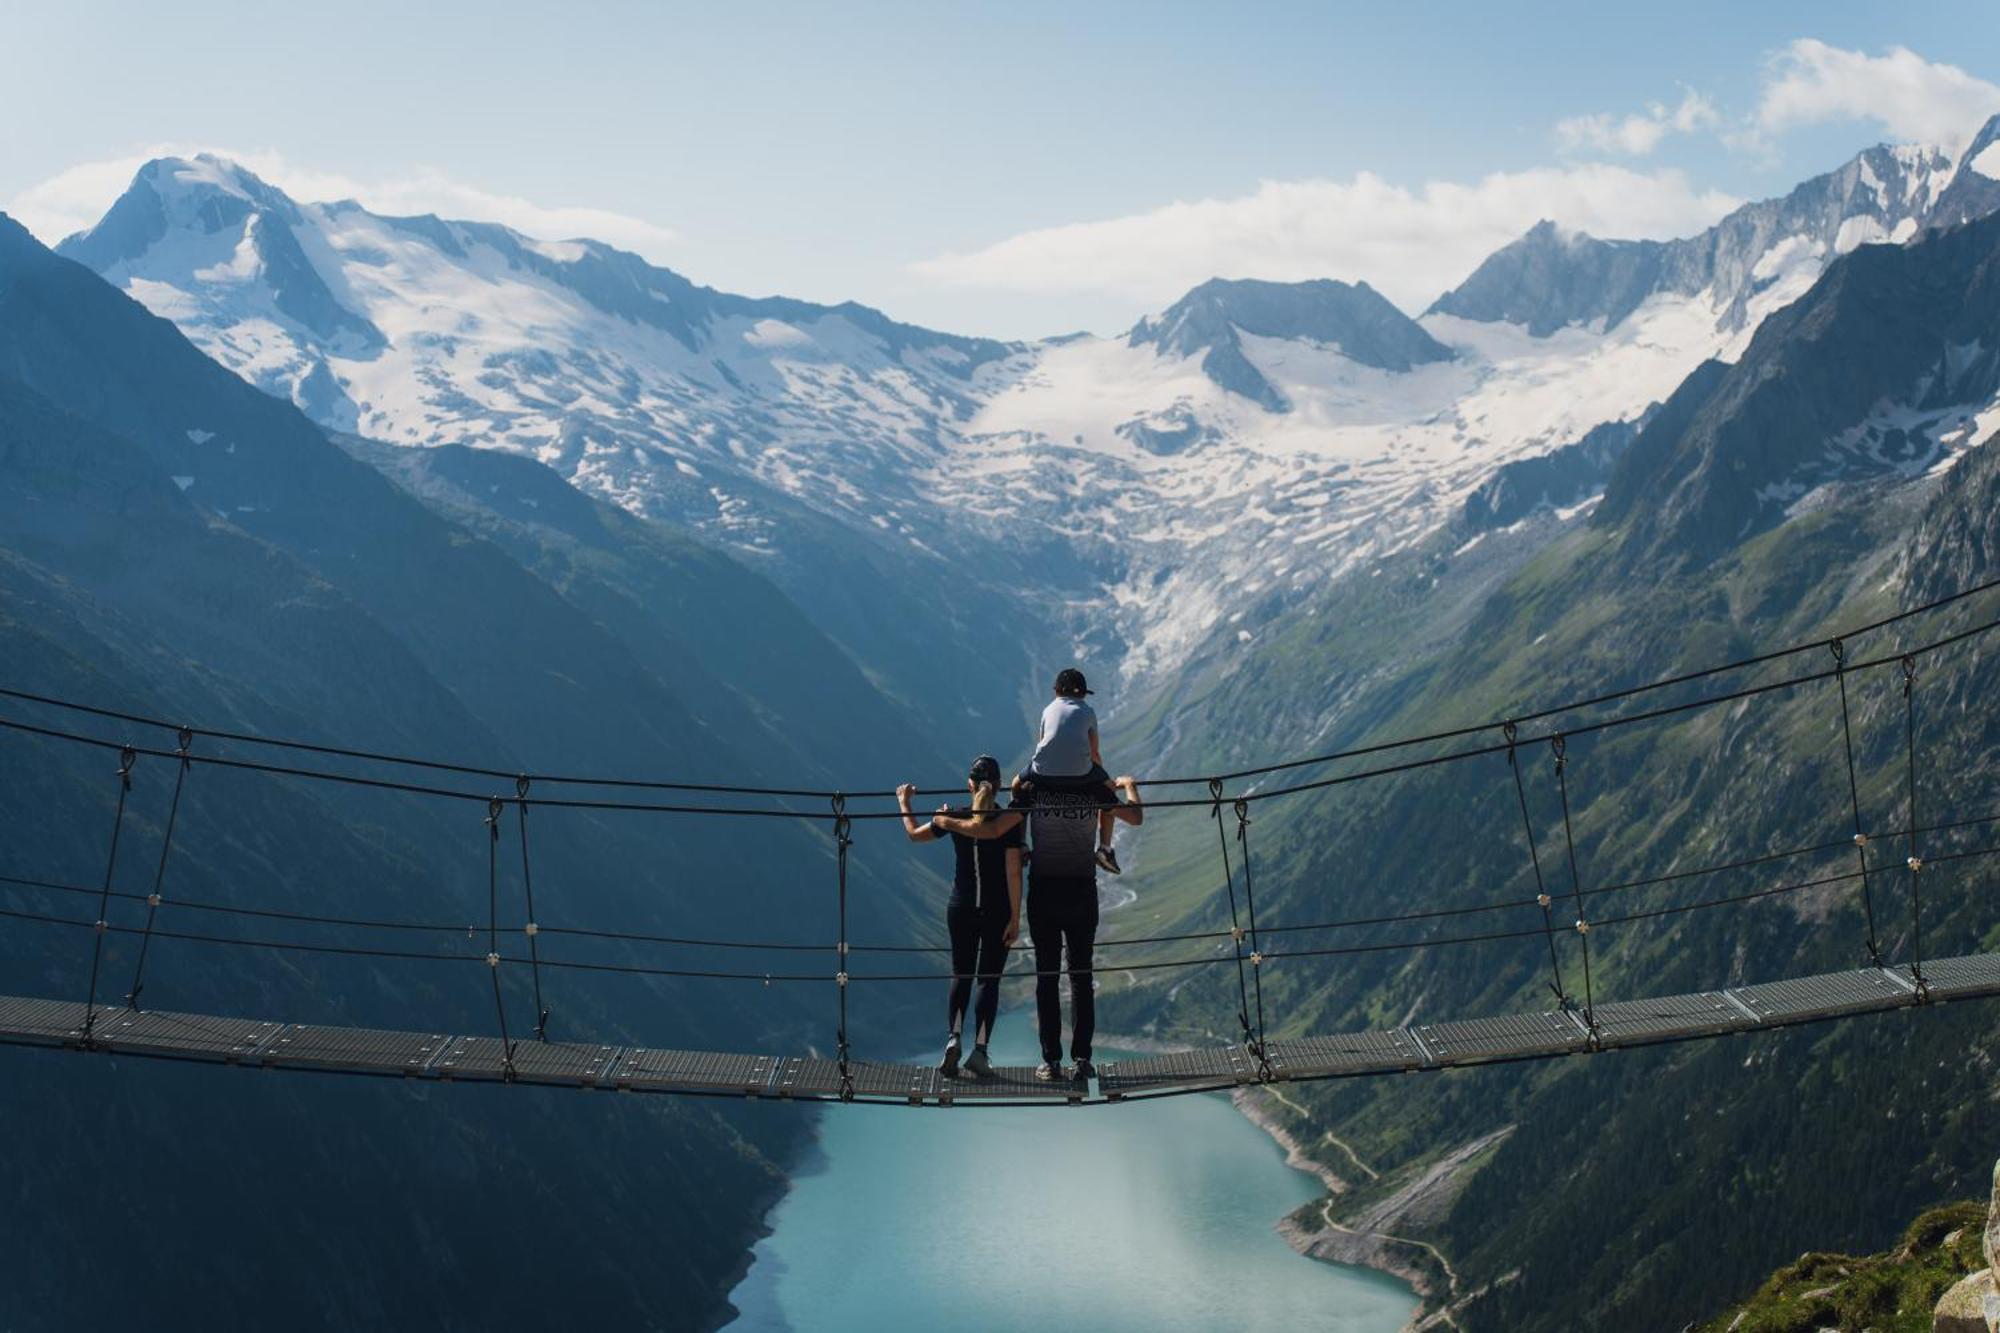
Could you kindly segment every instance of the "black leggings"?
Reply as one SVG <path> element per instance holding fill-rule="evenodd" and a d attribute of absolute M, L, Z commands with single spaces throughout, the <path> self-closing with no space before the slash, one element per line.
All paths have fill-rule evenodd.
<path fill-rule="evenodd" d="M 974 1045 L 986 1045 L 997 1015 L 1001 977 L 1010 949 L 1003 939 L 1010 915 L 1008 909 L 990 906 L 984 910 L 955 897 L 948 906 L 947 922 L 951 943 L 953 976 L 948 1003 L 948 1032 L 960 1035 L 976 974 L 980 987 L 974 1015 L 975 1022 Z"/>
<path fill-rule="evenodd" d="M 1090 1059 L 1094 1032 L 1093 951 L 1099 916 L 1095 876 L 1062 877 L 1031 874 L 1026 906 L 1037 971 L 1036 992 L 1040 1046 L 1045 1062 L 1059 1064 L 1062 1055 L 1061 1032 L 1060 972 L 1066 970 L 1071 983 L 1072 1024 L 1071 1053 L 1074 1059 Z"/>

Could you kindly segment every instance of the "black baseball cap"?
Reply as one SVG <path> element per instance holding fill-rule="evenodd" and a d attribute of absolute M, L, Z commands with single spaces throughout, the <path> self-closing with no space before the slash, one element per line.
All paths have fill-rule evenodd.
<path fill-rule="evenodd" d="M 1087 695 L 1095 693 L 1088 688 L 1086 678 L 1081 671 L 1073 667 L 1067 667 L 1058 673 L 1054 682 L 1054 691 L 1058 694 L 1071 697 Z"/>
<path fill-rule="evenodd" d="M 974 783 L 990 783 L 997 788 L 1001 780 L 1001 770 L 998 760 L 990 755 L 981 755 L 972 762 L 968 775 Z"/>

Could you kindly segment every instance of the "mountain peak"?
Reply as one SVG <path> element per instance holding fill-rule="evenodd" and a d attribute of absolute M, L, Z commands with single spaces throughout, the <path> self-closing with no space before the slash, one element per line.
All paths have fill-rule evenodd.
<path fill-rule="evenodd" d="M 358 356 L 373 352 L 387 341 L 371 322 L 342 303 L 312 263 L 296 236 L 306 217 L 294 200 L 239 164 L 205 152 L 192 157 L 164 157 L 148 161 L 95 227 L 65 239 L 56 251 L 104 275 L 139 263 L 170 234 L 188 238 L 201 257 L 194 269 L 229 273 L 215 295 L 237 316 L 249 311 L 293 324 L 327 346 Z M 331 384 L 318 360 L 287 368 L 283 381 L 262 384 L 302 404 L 327 400 Z M 351 427 L 351 412 L 334 412 L 337 425 Z"/>
<path fill-rule="evenodd" d="M 1241 335 L 1313 342 L 1333 347 L 1354 363 L 1401 373 L 1422 364 L 1451 359 L 1452 353 L 1366 283 L 1319 279 L 1289 283 L 1263 280 L 1214 278 L 1197 286 L 1159 315 L 1139 321 L 1128 335 L 1129 346 L 1155 345 L 1161 352 L 1188 356 L 1203 354 L 1203 369 L 1215 383 L 1280 412 L 1288 410 L 1286 399 L 1253 365 L 1243 349 Z"/>
<path fill-rule="evenodd" d="M 2000 210 L 2000 113 L 1985 122 L 1958 158 L 1952 179 L 1939 196 L 1926 221 L 1930 228 L 1955 226 Z"/>
<path fill-rule="evenodd" d="M 1988 148 L 2000 139 L 2000 116 L 1988 121 L 1963 154 L 1924 144 L 1880 145 L 1864 150 L 1836 169 L 1805 181 L 1783 196 L 1744 204 L 1700 234 L 1668 241 L 1599 239 L 1544 220 L 1485 260 L 1463 284 L 1439 297 L 1426 313 L 1517 324 L 1538 338 L 1575 324 L 1614 328 L 1654 295 L 1706 296 L 1713 302 L 1718 331 L 1748 330 L 1761 313 L 1796 297 L 1827 262 L 1864 244 L 1905 242 L 1924 230 L 1957 225 L 2000 209 L 2000 151 Z M 1991 151 L 1988 174 L 1980 174 L 1975 159 Z"/>
<path fill-rule="evenodd" d="M 56 247 L 59 252 L 101 272 L 117 264 L 140 257 L 171 230 L 189 230 L 206 236 L 241 227 L 253 213 L 269 213 L 295 225 L 299 216 L 296 203 L 240 164 L 203 152 L 192 157 L 160 157 L 140 166 L 127 188 L 95 226 L 67 238 Z"/>
<path fill-rule="evenodd" d="M 140 168 L 134 181 L 145 180 L 165 197 L 196 197 L 218 193 L 244 199 L 267 206 L 276 203 L 291 204 L 288 197 L 243 165 L 212 153 L 200 152 L 191 157 L 171 156 L 152 159 Z"/>

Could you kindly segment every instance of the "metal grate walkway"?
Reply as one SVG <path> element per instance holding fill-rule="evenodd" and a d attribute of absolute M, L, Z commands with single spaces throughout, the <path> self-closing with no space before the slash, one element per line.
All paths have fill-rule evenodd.
<path fill-rule="evenodd" d="M 502 1041 L 491 1037 L 336 1027 L 98 1007 L 87 1039 L 85 1006 L 77 1002 L 0 996 L 0 1043 L 211 1063 L 446 1081 L 489 1081 L 634 1092 L 928 1106 L 1098 1104 L 1234 1088 L 1266 1081 L 1307 1081 L 1482 1065 L 1713 1037 L 1922 1005 L 2000 996 L 2000 953 L 1936 959 L 1924 965 L 1925 996 L 1906 967 L 1847 971 L 1692 994 L 1600 1004 L 1587 1019 L 1581 1011 L 1543 1011 L 1323 1037 L 1272 1041 L 1267 1064 L 1243 1046 L 1222 1046 L 1106 1063 L 1094 1082 L 1038 1082 L 1028 1069 L 997 1068 L 991 1077 L 946 1079 L 927 1065 L 850 1061 L 846 1096 L 839 1062 L 819 1057 L 690 1052 L 602 1044 L 524 1041 L 514 1043 L 511 1062 Z"/>

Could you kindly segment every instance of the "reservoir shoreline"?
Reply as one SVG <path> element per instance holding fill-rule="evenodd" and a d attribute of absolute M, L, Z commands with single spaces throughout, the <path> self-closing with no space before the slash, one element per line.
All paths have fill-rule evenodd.
<path fill-rule="evenodd" d="M 1072 1320 L 1113 1333 L 1153 1333 L 1211 1328 L 1241 1317 L 1236 1294 L 1247 1283 L 1259 1289 L 1271 1320 L 1338 1333 L 1396 1333 L 1421 1303 L 1410 1283 L 1370 1266 L 1302 1263 L 1280 1220 L 1318 1198 L 1326 1177 L 1286 1159 L 1284 1147 L 1237 1108 L 1205 1096 L 1109 1108 L 988 1109 L 976 1112 L 825 1109 L 815 1114 L 816 1154 L 808 1148 L 784 1195 L 762 1217 L 770 1234 L 752 1250 L 747 1273 L 728 1296 L 741 1315 L 732 1327 L 779 1333 L 854 1333 L 956 1325 L 1025 1332 Z M 1033 1055 L 1030 1035 L 1018 1017 L 996 1034 L 995 1056 L 1008 1064 Z"/>

